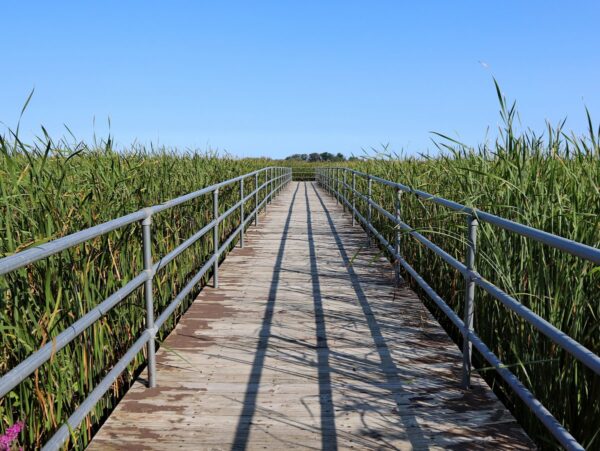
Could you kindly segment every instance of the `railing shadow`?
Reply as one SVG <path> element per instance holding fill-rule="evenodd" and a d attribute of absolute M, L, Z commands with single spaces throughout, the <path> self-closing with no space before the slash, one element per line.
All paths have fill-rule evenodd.
<path fill-rule="evenodd" d="M 281 272 L 282 266 L 289 229 L 296 197 L 300 185 L 298 185 L 293 195 L 282 234 L 279 249 L 277 255 L 267 302 L 263 318 L 257 346 L 243 402 L 242 411 L 239 418 L 232 447 L 235 450 L 244 450 L 246 449 L 253 418 L 256 411 L 258 391 L 252 388 L 259 386 L 267 353 L 262 351 L 267 348 L 268 344 Z"/>
<path fill-rule="evenodd" d="M 324 315 L 317 260 L 312 224 L 312 218 L 306 182 L 304 185 L 307 219 L 307 236 L 309 248 L 310 269 L 316 333 L 316 347 L 318 371 L 319 396 L 321 428 L 321 441 L 323 450 L 333 450 L 337 449 L 337 437 L 335 421 L 335 412 L 332 398 L 331 375 L 331 369 L 329 359 L 330 352 L 327 340 L 327 333 Z"/>
<path fill-rule="evenodd" d="M 397 406 L 401 406 L 403 398 L 407 393 L 403 388 L 398 369 L 384 338 L 379 324 L 372 310 L 367 297 L 361 285 L 359 278 L 352 265 L 351 259 L 337 231 L 335 224 L 329 211 L 317 189 L 311 184 L 315 194 L 318 199 L 345 267 L 349 276 L 352 287 L 355 293 L 367 323 L 368 328 L 377 350 L 381 372 L 384 374 Z M 426 449 L 425 439 L 416 419 L 416 417 L 405 409 L 397 409 L 398 415 L 405 426 L 407 438 L 411 443 L 413 448 Z"/>
<path fill-rule="evenodd" d="M 318 383 L 321 444 L 322 450 L 335 450 L 338 446 L 338 441 L 348 439 L 346 432 L 336 430 L 336 415 L 333 400 L 333 392 L 347 389 L 354 390 L 373 396 L 381 396 L 380 388 L 389 389 L 390 397 L 399 407 L 407 393 L 402 388 L 399 371 L 385 342 L 381 326 L 375 317 L 357 274 L 352 267 L 348 253 L 339 235 L 330 213 L 317 190 L 311 185 L 318 199 L 337 248 L 347 272 L 345 279 L 350 281 L 362 312 L 361 316 L 330 312 L 326 317 L 331 321 L 359 321 L 367 325 L 376 354 L 364 359 L 351 354 L 330 349 L 328 339 L 320 277 L 336 277 L 325 271 L 320 275 L 317 252 L 317 243 L 320 238 L 313 227 L 315 210 L 311 210 L 309 188 L 304 184 L 306 207 L 307 242 L 310 260 L 309 272 L 311 284 L 306 290 L 306 296 L 312 297 L 316 337 L 316 345 L 304 343 L 308 353 L 299 353 L 283 348 L 277 350 L 277 357 L 282 363 L 286 361 L 318 367 L 314 378 L 300 373 L 290 372 L 291 375 L 306 377 Z M 233 450 L 246 450 L 254 417 L 262 412 L 257 400 L 262 374 L 266 367 L 270 338 L 276 338 L 284 342 L 289 341 L 297 345 L 303 345 L 296 339 L 274 336 L 271 331 L 273 326 L 276 300 L 281 294 L 280 280 L 285 271 L 282 266 L 287 243 L 291 240 L 290 226 L 300 184 L 293 195 L 282 234 L 258 340 L 232 446 Z M 369 437 L 368 432 L 377 433 L 364 423 L 364 431 L 368 435 L 351 437 L 366 448 L 381 446 L 393 446 L 388 439 L 405 437 L 415 448 L 426 449 L 426 441 L 414 415 L 399 408 L 394 415 L 404 427 L 388 431 L 385 437 Z M 344 407 L 361 412 L 382 413 L 379 406 L 366 405 L 364 399 L 358 399 Z M 345 380 L 344 386 L 332 382 L 332 374 Z M 369 371 L 360 373 L 354 369 L 358 366 L 368 367 Z M 310 425 L 291 422 L 297 427 L 313 429 Z M 383 374 L 385 379 L 384 385 L 373 374 Z M 284 365 L 274 369 L 283 373 L 287 372 Z M 356 347 L 364 346 L 366 342 L 356 342 Z M 310 354 L 316 355 L 316 362 L 310 360 Z M 293 419 L 281 417 L 287 422 Z"/>

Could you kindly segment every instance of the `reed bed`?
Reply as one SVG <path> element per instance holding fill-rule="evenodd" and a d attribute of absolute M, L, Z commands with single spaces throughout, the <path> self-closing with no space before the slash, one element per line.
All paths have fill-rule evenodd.
<path fill-rule="evenodd" d="M 440 134 L 439 146 L 442 154 L 433 158 L 408 158 L 381 151 L 378 156 L 349 164 L 353 168 L 474 207 L 564 237 L 600 248 L 600 129 L 595 130 L 590 119 L 588 136 L 579 137 L 564 132 L 564 122 L 554 127 L 549 125 L 542 137 L 529 130 L 518 133 L 515 126 L 516 110 L 499 94 L 502 118 L 504 123 L 495 142 L 474 149 Z M 485 223 L 480 223 L 477 264 L 480 273 L 538 314 L 594 352 L 600 355 L 600 268 L 577 258 Z M 499 357 L 574 435 L 588 449 L 600 448 L 600 379 L 491 297 L 479 289 L 476 294 L 475 330 Z M 466 217 L 405 192 L 401 200 L 403 220 L 463 262 L 466 255 Z M 403 233 L 401 240 L 402 251 L 408 261 L 462 318 L 464 282 L 461 275 L 410 236 Z M 480 371 L 514 413 L 519 421 L 542 448 L 553 448 L 557 446 L 547 431 L 479 356 L 475 361 Z M 393 213 L 395 194 L 391 188 L 373 183 L 373 199 Z M 395 230 L 388 220 L 372 210 L 377 229 L 385 231 L 386 238 L 393 241 Z M 431 302 L 430 307 L 459 344 L 461 336 Z M 357 186 L 363 193 L 367 193 L 367 182 L 358 178 Z M 361 210 L 366 212 L 366 204 L 359 203 Z"/>
<path fill-rule="evenodd" d="M 174 153 L 138 148 L 115 153 L 110 140 L 91 147 L 82 144 L 54 143 L 46 136 L 29 146 L 12 137 L 0 140 L 0 258 L 13 253 L 267 165 L 273 161 L 222 157 L 215 154 Z M 408 157 L 383 151 L 376 156 L 343 164 L 596 247 L 600 246 L 600 130 L 589 126 L 589 135 L 581 137 L 565 133 L 564 123 L 549 127 L 542 136 L 530 131 L 516 132 L 516 110 L 499 94 L 503 126 L 496 141 L 473 148 L 440 135 L 440 155 Z M 141 266 L 141 233 L 139 225 L 132 225 L 0 278 L 0 375 L 14 366 L 140 272 Z M 478 269 L 484 276 L 594 352 L 600 354 L 600 269 L 566 254 L 483 223 L 479 227 Z M 144 314 L 143 290 L 139 289 L 0 401 L 0 432 L 24 419 L 23 445 L 27 448 L 39 447 L 71 413 L 142 331 Z M 475 331 L 571 432 L 589 449 L 600 448 L 600 379 L 479 289 L 476 294 Z M 405 193 L 402 198 L 402 219 L 460 260 L 465 257 L 466 217 Z M 163 255 L 211 220 L 212 200 L 203 196 L 154 217 L 154 256 Z M 408 261 L 461 316 L 464 284 L 461 276 L 409 236 L 402 235 L 402 251 Z M 199 241 L 157 275 L 155 301 L 159 313 L 213 251 L 209 236 Z M 82 448 L 142 367 L 144 358 L 141 353 L 76 432 L 70 445 Z M 475 364 L 542 448 L 557 447 L 547 432 L 477 355 Z M 295 179 L 311 178 L 310 171 L 329 164 L 286 162 L 277 163 L 294 168 Z M 395 192 L 374 183 L 374 199 L 393 212 Z M 221 212 L 239 200 L 239 184 L 220 191 Z M 387 220 L 374 212 L 375 225 L 391 240 L 396 231 Z M 159 342 L 193 299 L 196 289 L 160 333 Z M 460 335 L 431 304 L 431 308 L 459 344 Z M 221 227 L 222 240 L 232 231 L 237 218 L 235 214 Z M 357 187 L 366 193 L 366 182 L 359 177 Z"/>
<path fill-rule="evenodd" d="M 175 153 L 138 148 L 124 152 L 114 152 L 110 140 L 90 148 L 82 144 L 70 146 L 64 142 L 54 143 L 47 137 L 36 145 L 28 146 L 13 138 L 0 140 L 0 258 L 19 251 L 244 173 L 269 165 L 270 161 L 258 159 L 236 159 L 215 154 Z M 134 224 L 80 245 L 45 260 L 0 277 L 0 375 L 6 372 L 138 274 L 142 267 L 141 226 Z M 27 449 L 40 447 L 68 417 L 140 334 L 144 327 L 143 289 L 139 288 L 121 303 L 0 401 L 0 432 L 21 420 L 26 423 L 19 440 Z M 204 196 L 156 215 L 153 219 L 153 254 L 156 260 L 212 220 L 212 196 Z M 212 234 L 207 234 L 155 276 L 155 314 L 159 314 L 212 254 Z M 71 446 L 84 447 L 99 423 L 114 406 L 143 365 L 144 357 L 141 352 L 75 433 Z M 239 182 L 220 190 L 220 211 L 224 212 L 239 200 Z M 157 340 L 162 340 L 197 293 L 204 280 L 161 330 Z M 221 226 L 221 243 L 233 230 L 240 217 L 236 211 Z M 254 187 L 253 178 L 244 188 L 247 195 Z M 246 212 L 253 210 L 253 201 L 248 201 Z"/>

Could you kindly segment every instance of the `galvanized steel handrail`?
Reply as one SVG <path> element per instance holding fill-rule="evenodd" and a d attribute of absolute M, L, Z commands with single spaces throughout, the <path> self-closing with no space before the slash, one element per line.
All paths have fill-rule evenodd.
<path fill-rule="evenodd" d="M 452 210 L 476 217 L 479 221 L 484 221 L 520 235 L 548 245 L 594 263 L 600 265 L 600 249 L 590 246 L 568 239 L 488 213 L 475 208 L 469 207 L 450 200 L 433 195 L 421 190 L 414 189 L 405 185 L 362 172 L 346 168 L 340 168 L 347 171 L 385 185 L 399 189 L 404 192 L 411 193 L 423 199 L 439 204 Z"/>
<path fill-rule="evenodd" d="M 364 226 L 368 235 L 377 238 L 383 247 L 394 257 L 397 277 L 401 265 L 463 334 L 463 385 L 468 388 L 471 371 L 471 345 L 476 348 L 562 445 L 569 449 L 584 449 L 575 439 L 498 358 L 473 330 L 474 298 L 476 285 L 481 288 L 584 364 L 596 374 L 600 375 L 600 357 L 545 320 L 495 285 L 483 278 L 475 269 L 478 221 L 481 220 L 564 251 L 600 265 L 600 249 L 570 240 L 441 198 L 408 186 L 348 168 L 317 168 L 317 182 L 330 192 L 346 208 L 352 212 L 353 225 L 356 217 Z M 468 230 L 466 262 L 462 263 L 401 220 L 400 202 L 404 191 L 467 215 Z M 400 242 L 400 230 L 412 236 L 462 274 L 466 281 L 464 319 L 460 318 L 423 278 L 408 263 L 402 256 Z M 372 199 L 372 185 L 373 181 L 396 189 L 396 201 L 395 212 L 391 213 Z M 372 208 L 396 225 L 395 243 L 390 243 L 372 224 Z M 362 193 L 356 189 L 356 176 L 365 178 L 368 184 L 367 193 Z M 367 205 L 367 218 L 362 214 L 356 206 L 357 197 Z M 347 174 L 352 175 L 352 184 L 347 182 Z"/>
<path fill-rule="evenodd" d="M 155 367 L 154 346 L 156 333 L 168 318 L 206 273 L 213 267 L 213 284 L 218 286 L 218 266 L 219 258 L 239 235 L 242 248 L 244 229 L 253 220 L 258 225 L 258 214 L 292 178 L 291 168 L 279 167 L 267 167 L 210 186 L 155 206 L 144 209 L 4 258 L 0 259 L 0 275 L 8 273 L 125 226 L 140 221 L 142 226 L 144 270 L 57 336 L 0 378 L 0 397 L 4 396 L 79 335 L 98 320 L 140 286 L 145 284 L 146 318 L 146 328 L 140 336 L 68 419 L 45 445 L 44 449 L 51 450 L 58 449 L 69 437 L 72 430 L 78 427 L 120 374 L 142 349 L 147 345 L 148 375 L 149 387 L 155 386 Z M 152 262 L 151 247 L 151 227 L 153 215 L 201 196 L 213 193 L 213 219 L 201 229 L 156 262 Z M 155 320 L 153 309 L 152 286 L 154 275 L 204 235 L 210 231 L 214 231 L 214 253 L 196 274 Z M 219 189 L 240 181 L 240 200 L 222 214 L 218 214 L 218 201 Z M 238 209 L 240 210 L 240 222 L 224 243 L 219 243 L 218 227 L 225 219 Z M 244 196 L 244 181 L 254 177 L 254 191 Z M 254 209 L 248 215 L 245 211 L 245 204 L 254 197 Z M 260 174 L 265 174 L 265 181 L 259 186 Z M 259 195 L 264 191 L 264 199 L 259 203 Z"/>

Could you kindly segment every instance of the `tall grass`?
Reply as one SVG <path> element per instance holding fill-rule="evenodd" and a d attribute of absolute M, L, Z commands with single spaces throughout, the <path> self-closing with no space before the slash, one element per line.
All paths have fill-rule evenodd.
<path fill-rule="evenodd" d="M 272 163 L 266 160 L 241 160 L 210 154 L 179 154 L 135 148 L 127 152 L 114 152 L 110 139 L 90 148 L 82 144 L 54 143 L 45 135 L 33 145 L 26 145 L 13 137 L 0 140 L 0 258 L 24 249 Z M 542 137 L 531 131 L 517 132 L 515 108 L 499 95 L 503 125 L 495 142 L 472 148 L 440 135 L 440 156 L 411 158 L 387 153 L 346 165 L 593 246 L 600 246 L 600 131 L 589 127 L 589 134 L 582 138 L 565 132 L 563 123 L 548 127 Z M 139 225 L 132 225 L 0 278 L 0 374 L 7 371 L 132 278 L 142 268 Z M 600 354 L 600 271 L 591 264 L 482 222 L 479 235 L 478 270 L 487 278 L 594 352 Z M 37 447 L 57 429 L 143 329 L 144 303 L 139 289 L 0 401 L 0 431 L 23 418 L 26 422 L 26 446 Z M 475 328 L 478 334 L 572 433 L 590 449 L 600 447 L 600 380 L 485 293 L 477 290 Z M 465 257 L 466 217 L 405 193 L 402 202 L 402 219 L 459 259 Z M 211 199 L 200 198 L 154 217 L 154 256 L 163 255 L 211 219 Z M 407 259 L 459 314 L 462 310 L 464 283 L 461 276 L 407 235 L 402 237 L 402 250 Z M 159 313 L 213 250 L 208 236 L 185 252 L 157 275 L 156 308 Z M 543 446 L 554 447 L 554 440 L 479 357 L 475 363 L 535 440 Z M 85 446 L 98 423 L 128 386 L 143 361 L 141 353 L 78 430 L 74 445 Z M 374 199 L 392 211 L 395 193 L 374 183 Z M 238 185 L 220 191 L 222 212 L 238 200 Z M 395 232 L 387 220 L 374 213 L 375 224 L 391 239 Z M 299 172 L 314 169 L 314 164 L 284 162 Z M 430 306 L 458 342 L 461 336 Z M 235 216 L 222 227 L 223 238 L 231 232 Z M 174 319 L 161 330 L 159 340 L 172 328 Z M 366 193 L 366 184 L 359 181 L 358 188 Z"/>
<path fill-rule="evenodd" d="M 0 138 L 0 258 L 19 251 L 241 174 L 269 165 L 267 160 L 241 160 L 211 154 L 175 154 L 164 151 L 148 151 L 141 147 L 125 152 L 114 152 L 110 139 L 91 148 L 81 144 L 54 143 L 46 135 L 34 145 L 25 145 L 13 136 Z M 0 277 L 0 375 L 13 367 L 139 273 L 142 267 L 140 226 L 134 224 L 85 243 L 25 268 Z M 143 329 L 144 304 L 141 287 L 23 382 L 0 401 L 0 432 L 20 420 L 26 421 L 24 442 L 28 448 L 37 448 L 53 434 L 140 334 Z M 212 219 L 212 197 L 202 197 L 156 215 L 153 219 L 153 252 L 155 259 L 164 255 Z M 212 253 L 212 241 L 208 234 L 156 275 L 155 306 L 157 315 L 189 280 Z M 126 389 L 144 361 L 141 353 L 75 433 L 74 446 L 81 447 L 87 443 L 97 424 Z M 239 183 L 220 190 L 220 206 L 222 213 L 239 200 Z M 238 218 L 235 213 L 221 227 L 222 241 L 231 233 Z M 174 325 L 173 319 L 159 332 L 159 342 Z M 195 290 L 172 318 L 179 316 L 194 297 Z M 247 194 L 253 187 L 253 179 L 244 187 Z M 247 212 L 253 208 L 253 201 L 248 201 Z"/>
<path fill-rule="evenodd" d="M 556 126 L 548 125 L 545 134 L 540 137 L 531 131 L 517 132 L 515 124 L 516 113 L 515 104 L 509 105 L 498 89 L 503 125 L 495 142 L 474 149 L 442 135 L 439 145 L 443 155 L 435 157 L 406 158 L 384 153 L 351 166 L 357 169 L 456 201 L 564 237 L 600 248 L 600 130 L 595 130 L 590 119 L 588 136 L 580 137 L 564 132 L 564 122 Z M 479 272 L 538 314 L 594 352 L 600 355 L 600 269 L 592 264 L 488 224 L 481 223 L 477 264 Z M 481 290 L 476 293 L 475 330 L 499 357 L 574 435 L 577 439 L 590 449 L 600 448 L 600 379 L 523 321 Z M 402 195 L 402 212 L 403 220 L 463 262 L 466 254 L 466 217 L 407 193 Z M 403 235 L 402 250 L 408 261 L 462 317 L 464 283 L 461 275 L 409 236 Z M 477 363 L 482 373 L 511 408 L 519 420 L 540 445 L 551 448 L 557 446 L 545 429 L 479 357 Z M 395 193 L 389 188 L 373 183 L 374 200 L 393 210 Z M 374 213 L 377 228 L 386 232 L 388 239 L 393 239 L 395 231 L 388 220 Z M 434 306 L 429 305 L 458 342 L 461 336 Z M 366 182 L 361 181 L 358 187 L 366 193 Z"/>

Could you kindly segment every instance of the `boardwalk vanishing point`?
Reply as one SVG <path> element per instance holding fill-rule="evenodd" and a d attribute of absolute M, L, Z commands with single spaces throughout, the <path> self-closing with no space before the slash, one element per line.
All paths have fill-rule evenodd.
<path fill-rule="evenodd" d="M 88 448 L 92 450 L 123 449 L 254 450 L 323 449 L 533 449 L 533 443 L 482 379 L 474 373 L 470 390 L 461 388 L 462 354 L 412 290 L 405 286 L 395 287 L 393 267 L 368 240 L 360 226 L 352 226 L 351 217 L 315 182 L 290 182 L 268 208 L 258 227 L 251 227 L 246 235 L 244 248 L 232 251 L 220 267 L 220 288 L 205 287 L 157 353 L 157 388 L 147 388 L 142 374 L 98 432 Z"/>

